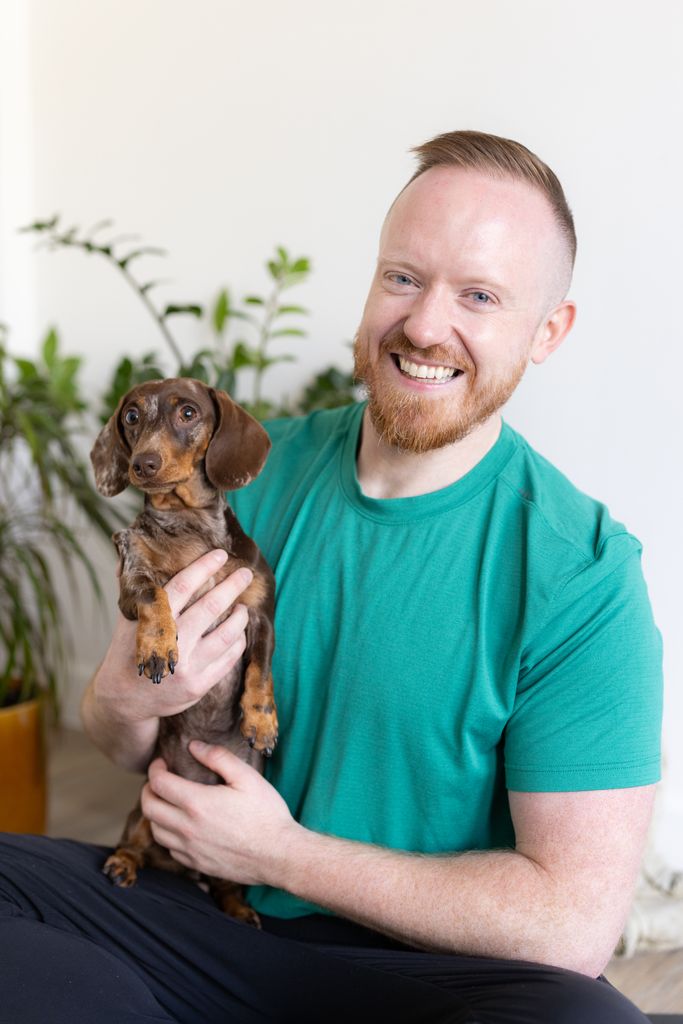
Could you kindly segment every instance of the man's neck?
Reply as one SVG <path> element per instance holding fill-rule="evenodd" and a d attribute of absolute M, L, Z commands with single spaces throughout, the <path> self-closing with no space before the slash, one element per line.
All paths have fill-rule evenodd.
<path fill-rule="evenodd" d="M 403 451 L 380 441 L 366 408 L 363 419 L 361 441 L 357 459 L 357 475 L 362 492 L 369 497 L 377 499 L 389 499 L 419 496 L 444 488 L 460 479 L 480 462 L 498 440 L 502 424 L 501 416 L 496 413 L 459 442 L 421 454 Z"/>

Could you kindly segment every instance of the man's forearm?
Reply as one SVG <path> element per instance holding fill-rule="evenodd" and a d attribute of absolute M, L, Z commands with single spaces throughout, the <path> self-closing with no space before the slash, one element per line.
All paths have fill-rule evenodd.
<path fill-rule="evenodd" d="M 137 721 L 125 717 L 114 701 L 101 698 L 98 692 L 96 673 L 85 692 L 81 706 L 81 715 L 85 730 L 94 743 L 113 761 L 121 767 L 131 771 L 144 771 L 152 758 L 158 732 L 158 719 L 145 719 Z"/>
<path fill-rule="evenodd" d="M 600 909 L 565 891 L 535 862 L 513 850 L 440 856 L 406 854 L 322 835 L 300 828 L 273 864 L 272 884 L 361 924 L 425 949 L 553 964 L 596 976 L 609 956 L 603 936 L 597 936 Z"/>

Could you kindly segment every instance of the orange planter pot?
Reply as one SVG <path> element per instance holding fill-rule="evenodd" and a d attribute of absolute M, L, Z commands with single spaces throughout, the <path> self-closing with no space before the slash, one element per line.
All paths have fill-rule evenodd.
<path fill-rule="evenodd" d="M 0 831 L 13 832 L 44 833 L 46 824 L 46 759 L 44 729 L 41 703 L 37 699 L 0 710 Z"/>

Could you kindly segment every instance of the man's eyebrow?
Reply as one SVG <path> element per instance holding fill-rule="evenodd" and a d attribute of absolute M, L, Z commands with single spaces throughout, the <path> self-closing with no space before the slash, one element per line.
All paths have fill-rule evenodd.
<path fill-rule="evenodd" d="M 414 264 L 398 255 L 385 255 L 378 257 L 377 263 L 378 267 L 385 265 L 399 265 L 403 268 L 417 275 L 421 273 L 420 269 Z"/>
<path fill-rule="evenodd" d="M 490 290 L 494 292 L 499 296 L 509 296 L 511 293 L 509 288 L 500 282 L 485 275 L 479 277 L 469 277 L 462 282 L 462 287 L 467 288 L 480 288 L 483 290 Z"/>

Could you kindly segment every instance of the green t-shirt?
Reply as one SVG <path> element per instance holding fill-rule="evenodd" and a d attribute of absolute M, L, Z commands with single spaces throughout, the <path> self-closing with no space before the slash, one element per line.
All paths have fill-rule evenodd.
<path fill-rule="evenodd" d="M 471 471 L 451 486 L 422 496 L 387 500 L 368 499 L 359 489 L 355 462 L 364 404 L 267 424 L 274 445 L 263 473 L 249 486 L 228 496 L 243 526 L 261 547 L 277 578 L 276 645 L 273 668 L 281 741 L 265 771 L 299 822 L 313 830 L 402 850 L 430 853 L 512 847 L 514 839 L 506 792 L 595 790 L 645 785 L 658 780 L 661 709 L 661 647 L 641 572 L 639 543 L 599 504 L 581 493 L 506 424 L 493 448 Z M 258 912 L 292 918 L 320 909 L 279 890 L 255 886 L 248 896 Z"/>

